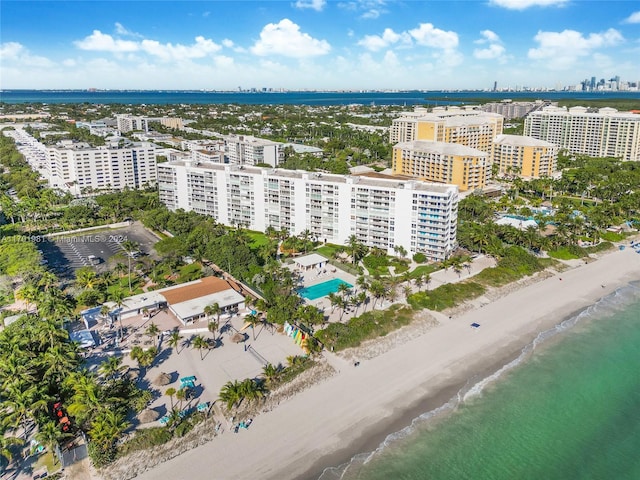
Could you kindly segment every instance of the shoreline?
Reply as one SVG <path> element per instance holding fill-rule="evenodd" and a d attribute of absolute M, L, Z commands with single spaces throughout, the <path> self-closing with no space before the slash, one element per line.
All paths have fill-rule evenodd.
<path fill-rule="evenodd" d="M 239 435 L 225 435 L 153 468 L 138 477 L 143 479 L 180 477 L 201 478 L 286 478 L 317 479 L 326 467 L 336 467 L 350 461 L 354 455 L 375 450 L 389 434 L 402 430 L 416 418 L 447 403 L 465 386 L 471 386 L 495 372 L 514 359 L 543 331 L 549 330 L 620 287 L 640 278 L 640 256 L 627 249 L 608 253 L 593 262 L 572 268 L 509 293 L 480 308 L 466 311 L 397 347 L 362 363 L 361 367 L 346 369 L 281 404 L 279 408 L 257 417 L 251 429 Z M 482 325 L 477 330 L 469 327 L 474 321 Z"/>

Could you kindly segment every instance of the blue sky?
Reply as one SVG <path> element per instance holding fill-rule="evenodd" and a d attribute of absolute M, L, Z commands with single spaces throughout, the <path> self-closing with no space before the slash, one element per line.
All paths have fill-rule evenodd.
<path fill-rule="evenodd" d="M 2 0 L 0 7 L 0 88 L 223 89 L 251 88 L 318 89 L 489 89 L 496 80 L 499 87 L 555 87 L 575 84 L 592 76 L 608 79 L 616 75 L 627 81 L 640 81 L 640 1 L 529 0 L 401 1 L 386 0 L 200 1 L 34 1 Z"/>

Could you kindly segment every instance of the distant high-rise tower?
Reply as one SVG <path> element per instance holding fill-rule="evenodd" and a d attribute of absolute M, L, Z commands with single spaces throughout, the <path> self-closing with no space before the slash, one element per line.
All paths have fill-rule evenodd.
<path fill-rule="evenodd" d="M 494 81 L 493 90 L 495 93 L 497 90 L 497 81 Z"/>
<path fill-rule="evenodd" d="M 596 91 L 596 77 L 594 76 L 591 77 L 590 90 L 594 91 L 595 89 Z"/>

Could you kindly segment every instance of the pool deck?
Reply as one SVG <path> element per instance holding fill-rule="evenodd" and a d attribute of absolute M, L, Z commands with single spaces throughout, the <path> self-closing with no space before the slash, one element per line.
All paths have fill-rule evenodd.
<path fill-rule="evenodd" d="M 293 272 L 298 274 L 300 279 L 299 287 L 309 287 L 315 285 L 334 279 L 340 279 L 354 286 L 354 293 L 357 288 L 355 276 L 333 265 L 329 264 L 318 273 L 316 269 L 301 270 L 292 265 L 289 267 Z M 329 322 L 336 322 L 340 321 L 340 311 L 336 308 L 333 313 L 330 301 L 325 296 L 314 300 L 310 300 L 302 298 L 305 304 L 309 305 L 313 305 L 320 309 L 328 319 Z M 346 321 L 352 317 L 354 313 L 354 308 L 352 307 L 346 311 L 342 317 L 342 322 Z"/>

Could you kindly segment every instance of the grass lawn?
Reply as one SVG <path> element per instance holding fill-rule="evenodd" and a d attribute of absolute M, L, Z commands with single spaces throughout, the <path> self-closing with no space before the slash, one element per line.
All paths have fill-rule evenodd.
<path fill-rule="evenodd" d="M 391 332 L 396 330 L 401 327 L 410 323 L 413 317 L 413 312 L 407 307 L 396 304 L 383 311 L 377 310 L 364 312 L 360 316 L 352 318 L 346 324 L 338 323 L 332 323 L 326 328 L 317 332 L 316 337 L 324 344 L 325 348 L 331 349 L 333 347 L 337 351 L 358 346 L 364 341 L 384 336 Z"/>
<path fill-rule="evenodd" d="M 459 283 L 445 284 L 432 290 L 420 292 L 410 295 L 408 299 L 409 304 L 415 309 L 422 309 L 424 308 L 437 311 L 441 311 L 458 305 L 464 302 L 480 296 L 485 292 L 485 287 L 476 282 L 464 281 Z"/>
<path fill-rule="evenodd" d="M 249 231 L 245 231 L 246 235 L 250 238 L 251 242 L 250 248 L 254 249 L 258 248 L 269 243 L 269 238 L 265 234 L 261 232 Z"/>
<path fill-rule="evenodd" d="M 421 265 L 417 267 L 413 270 L 409 274 L 412 279 L 418 278 L 418 277 L 426 274 L 430 274 L 442 268 L 435 264 L 430 264 L 428 265 Z"/>
<path fill-rule="evenodd" d="M 333 255 L 338 251 L 345 248 L 343 246 L 332 244 L 327 243 L 322 246 L 315 249 L 315 252 L 329 259 L 333 258 Z"/>
<path fill-rule="evenodd" d="M 625 235 L 624 234 L 606 231 L 605 231 L 600 235 L 603 240 L 610 242 L 614 242 L 621 241 L 625 239 Z"/>
<path fill-rule="evenodd" d="M 54 463 L 54 456 L 51 451 L 47 451 L 39 456 L 34 466 L 34 470 L 36 471 L 46 466 L 48 474 L 50 474 L 60 469 L 61 467 L 59 463 Z"/>
<path fill-rule="evenodd" d="M 548 253 L 550 257 L 561 260 L 565 260 L 578 259 L 582 257 L 573 253 L 569 251 L 569 249 L 565 247 L 562 247 L 553 251 L 549 251 Z"/>

